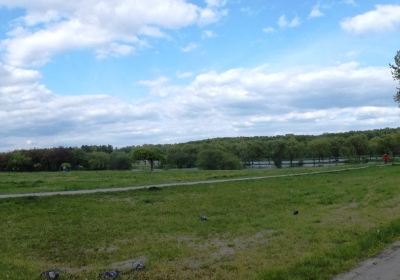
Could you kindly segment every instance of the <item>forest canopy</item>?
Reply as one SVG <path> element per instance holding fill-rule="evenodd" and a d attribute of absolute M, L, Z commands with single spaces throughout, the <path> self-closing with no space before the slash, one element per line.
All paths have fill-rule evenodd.
<path fill-rule="evenodd" d="M 128 170 L 134 168 L 139 164 L 147 164 L 150 169 L 157 168 L 190 168 L 213 169 L 237 169 L 250 166 L 259 161 L 269 162 L 277 167 L 281 167 L 283 161 L 288 161 L 290 166 L 299 165 L 306 159 L 316 162 L 326 159 L 334 161 L 340 158 L 350 161 L 357 162 L 379 159 L 383 154 L 387 153 L 394 157 L 400 155 L 400 129 L 386 128 L 382 129 L 363 131 L 352 131 L 344 133 L 332 133 L 315 136 L 309 135 L 293 135 L 244 137 L 218 138 L 175 144 L 132 146 L 121 148 L 115 148 L 111 145 L 71 147 L 62 147 L 43 149 L 19 150 L 0 154 L 0 171 L 56 171 L 68 169 L 75 170 Z"/>

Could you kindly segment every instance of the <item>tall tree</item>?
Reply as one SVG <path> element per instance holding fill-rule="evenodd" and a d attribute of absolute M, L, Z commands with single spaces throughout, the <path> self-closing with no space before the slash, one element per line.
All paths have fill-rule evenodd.
<path fill-rule="evenodd" d="M 358 161 L 361 161 L 361 157 L 368 154 L 368 139 L 365 135 L 361 134 L 356 134 L 358 135 L 353 135 L 348 138 L 347 139 L 346 143 L 349 149 L 350 155 L 358 158 Z"/>
<path fill-rule="evenodd" d="M 162 160 L 164 157 L 163 153 L 158 147 L 152 146 L 142 146 L 144 147 L 134 149 L 132 152 L 132 156 L 134 160 L 145 160 L 150 162 L 150 166 L 152 172 L 154 168 L 154 162 Z"/>
<path fill-rule="evenodd" d="M 311 140 L 308 144 L 309 152 L 310 152 L 312 156 L 314 161 L 314 166 L 315 164 L 315 158 L 318 158 L 319 163 L 326 157 L 330 156 L 331 151 L 330 148 L 331 148 L 329 139 L 325 137 L 318 137 Z"/>
<path fill-rule="evenodd" d="M 198 155 L 198 159 L 197 164 L 201 169 L 210 170 L 233 170 L 240 169 L 241 165 L 240 164 L 240 159 L 233 154 L 223 150 L 220 148 L 210 146 L 212 147 L 206 147 L 201 150 Z"/>
<path fill-rule="evenodd" d="M 286 141 L 286 155 L 290 162 L 290 167 L 293 167 L 293 160 L 297 158 L 301 158 L 305 148 L 303 144 L 298 141 L 297 141 L 295 137 L 291 136 Z"/>
<path fill-rule="evenodd" d="M 109 168 L 110 164 L 110 156 L 108 153 L 104 152 L 99 152 L 95 151 L 88 154 L 88 160 L 89 168 L 93 170 L 105 170 Z"/>
<path fill-rule="evenodd" d="M 281 168 L 283 159 L 286 152 L 286 142 L 282 139 L 271 140 L 272 158 L 272 159 L 274 163 L 277 168 Z"/>
<path fill-rule="evenodd" d="M 394 64 L 390 64 L 390 67 L 392 71 L 392 75 L 394 79 L 395 80 L 399 81 L 399 86 L 397 89 L 397 91 L 394 97 L 395 101 L 399 103 L 400 105 L 400 50 L 399 50 L 394 58 Z"/>

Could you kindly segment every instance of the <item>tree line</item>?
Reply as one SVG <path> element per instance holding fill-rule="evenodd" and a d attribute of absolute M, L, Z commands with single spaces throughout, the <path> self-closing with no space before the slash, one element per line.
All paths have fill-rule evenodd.
<path fill-rule="evenodd" d="M 400 129 L 385 129 L 363 131 L 354 131 L 343 133 L 333 133 L 316 136 L 304 135 L 292 135 L 274 136 L 218 138 L 175 144 L 131 146 L 117 149 L 110 145 L 71 147 L 61 147 L 45 149 L 18 150 L 0 154 L 0 171 L 48 171 L 71 170 L 126 170 L 131 169 L 139 163 L 148 165 L 151 170 L 156 166 L 160 168 L 190 168 L 213 169 L 238 169 L 249 166 L 260 161 L 269 162 L 277 167 L 282 167 L 283 160 L 289 162 L 290 166 L 301 165 L 304 159 L 310 159 L 317 163 L 327 159 L 335 161 L 342 157 L 351 162 L 359 162 L 380 159 L 383 154 L 390 154 L 392 158 L 400 155 Z"/>

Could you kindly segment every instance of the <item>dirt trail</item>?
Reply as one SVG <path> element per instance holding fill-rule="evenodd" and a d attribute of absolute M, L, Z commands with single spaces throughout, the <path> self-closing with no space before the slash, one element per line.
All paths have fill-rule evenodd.
<path fill-rule="evenodd" d="M 400 240 L 391 246 L 376 257 L 367 260 L 361 263 L 355 268 L 350 271 L 335 277 L 331 280 L 396 280 L 400 279 Z"/>
<path fill-rule="evenodd" d="M 100 193 L 126 192 L 128 191 L 145 189 L 154 188 L 163 188 L 175 186 L 191 186 L 205 184 L 210 184 L 230 182 L 246 181 L 255 180 L 278 178 L 285 177 L 291 177 L 312 175 L 328 173 L 334 173 L 368 168 L 370 166 L 363 166 L 361 167 L 357 167 L 331 170 L 311 172 L 293 174 L 273 175 L 267 176 L 247 177 L 227 179 L 221 179 L 209 180 L 186 182 L 177 182 L 160 184 L 146 185 L 128 187 L 110 188 L 93 189 L 87 190 L 65 191 L 44 192 L 32 193 L 8 194 L 0 195 L 0 199 L 20 198 L 33 197 L 44 197 L 57 196 L 93 194 Z"/>

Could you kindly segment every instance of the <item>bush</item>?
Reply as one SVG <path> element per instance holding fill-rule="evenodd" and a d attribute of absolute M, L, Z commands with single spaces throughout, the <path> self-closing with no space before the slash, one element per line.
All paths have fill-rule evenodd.
<path fill-rule="evenodd" d="M 66 162 L 64 164 L 63 162 L 60 166 L 60 170 L 63 171 L 70 171 L 71 169 L 71 164 Z"/>
<path fill-rule="evenodd" d="M 197 164 L 199 168 L 207 170 L 231 170 L 240 169 L 241 167 L 239 158 L 232 154 L 215 148 L 207 148 L 199 153 L 198 158 Z"/>
<path fill-rule="evenodd" d="M 15 152 L 10 155 L 10 156 L 7 163 L 7 167 L 6 167 L 8 171 L 31 171 L 33 168 L 33 163 L 31 158 L 27 156 L 20 152 Z"/>
<path fill-rule="evenodd" d="M 123 152 L 113 152 L 112 154 L 111 152 L 110 167 L 111 169 L 118 170 L 129 170 L 131 167 L 131 160 L 128 154 L 127 154 Z"/>
<path fill-rule="evenodd" d="M 88 159 L 89 168 L 92 170 L 107 170 L 110 164 L 110 155 L 104 152 L 93 152 L 89 154 L 89 161 Z"/>

